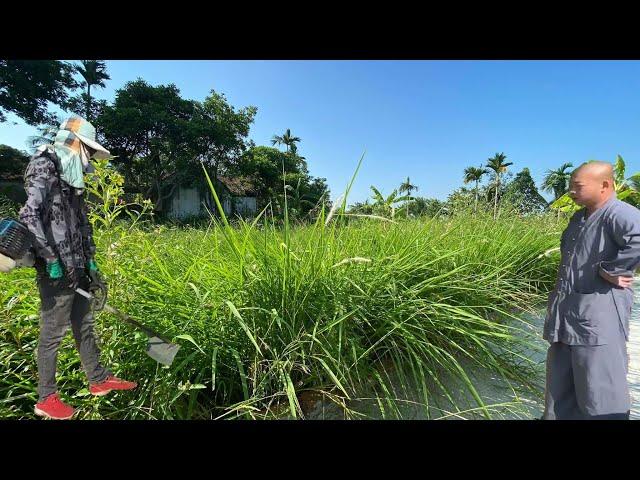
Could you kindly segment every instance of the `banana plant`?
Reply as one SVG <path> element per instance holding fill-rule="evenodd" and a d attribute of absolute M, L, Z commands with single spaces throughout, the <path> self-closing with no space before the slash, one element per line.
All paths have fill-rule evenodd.
<path fill-rule="evenodd" d="M 296 188 L 289 184 L 285 184 L 285 190 L 289 191 L 288 196 L 289 207 L 294 217 L 300 216 L 306 206 L 308 211 L 312 209 L 317 205 L 313 201 L 314 197 L 306 193 L 302 193 L 301 188 L 301 182 L 302 178 L 298 178 Z"/>
<path fill-rule="evenodd" d="M 373 206 L 375 211 L 385 217 L 394 219 L 395 213 L 395 205 L 401 202 L 410 200 L 411 196 L 407 195 L 398 197 L 398 189 L 394 190 L 386 199 L 377 188 L 373 186 L 370 187 L 373 192 L 373 198 L 374 202 Z"/>
<path fill-rule="evenodd" d="M 626 166 L 622 157 L 618 154 L 614 169 L 614 187 L 618 200 L 624 200 L 629 197 L 640 202 L 640 192 L 636 189 L 635 185 L 640 183 L 640 172 L 636 173 L 625 180 L 625 174 Z M 552 203 L 550 207 L 564 213 L 572 214 L 579 210 L 581 207 L 573 201 L 567 192 Z"/>

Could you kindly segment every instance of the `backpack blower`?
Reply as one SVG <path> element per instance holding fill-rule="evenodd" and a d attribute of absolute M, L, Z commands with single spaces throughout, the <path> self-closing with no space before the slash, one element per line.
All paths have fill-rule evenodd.
<path fill-rule="evenodd" d="M 105 282 L 93 283 L 89 287 L 90 293 L 76 287 L 75 292 L 91 301 L 94 312 L 104 310 L 117 316 L 118 318 L 144 332 L 148 338 L 146 353 L 157 362 L 166 365 L 171 365 L 180 346 L 172 343 L 163 338 L 160 334 L 134 320 L 125 314 L 106 304 L 107 294 L 107 288 Z M 0 272 L 7 273 L 17 267 L 26 267 L 35 265 L 35 256 L 32 249 L 33 241 L 33 236 L 25 224 L 13 219 L 0 219 Z M 97 299 L 98 306 L 94 305 Z"/>
<path fill-rule="evenodd" d="M 30 249 L 32 244 L 31 237 L 31 233 L 25 225 L 15 220 L 9 219 L 2 219 L 0 222 L 0 271 L 6 273 L 18 266 L 25 266 L 32 260 L 29 258 Z"/>

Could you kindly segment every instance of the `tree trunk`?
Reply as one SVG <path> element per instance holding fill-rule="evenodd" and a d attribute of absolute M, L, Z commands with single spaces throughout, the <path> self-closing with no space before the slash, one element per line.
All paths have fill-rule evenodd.
<path fill-rule="evenodd" d="M 90 121 L 90 117 L 91 97 L 90 92 L 91 84 L 89 83 L 87 83 L 87 99 L 86 114 L 86 118 L 89 122 Z"/>
<path fill-rule="evenodd" d="M 145 197 L 153 201 L 152 195 L 153 193 L 154 187 L 153 183 L 146 191 L 145 193 Z"/>
<path fill-rule="evenodd" d="M 494 220 L 497 219 L 497 211 L 498 193 L 500 185 L 500 178 L 498 174 L 497 173 L 496 184 L 495 196 L 494 209 Z"/>
<path fill-rule="evenodd" d="M 213 182 L 214 187 L 215 189 L 218 185 L 218 169 L 219 161 L 215 161 L 214 164 L 212 172 Z M 215 205 L 215 199 L 214 201 L 213 196 L 211 193 L 211 198 L 213 201 L 213 206 L 212 204 L 213 212 L 218 216 L 220 216 L 220 214 L 217 210 L 217 205 Z M 224 202 L 223 198 L 219 199 L 223 202 Z"/>
<path fill-rule="evenodd" d="M 162 211 L 163 206 L 162 201 L 161 187 L 163 171 L 161 167 L 160 154 L 156 152 L 152 153 L 153 162 L 156 166 L 156 175 L 154 179 L 154 188 L 157 192 L 156 203 L 155 207 L 156 211 Z"/>
<path fill-rule="evenodd" d="M 156 185 L 157 197 L 156 208 L 159 212 L 163 210 L 161 188 L 161 183 L 159 179 L 155 180 Z"/>
<path fill-rule="evenodd" d="M 407 220 L 409 217 L 409 205 L 411 198 L 411 190 L 409 190 L 408 195 L 409 198 L 407 200 L 406 210 L 406 214 Z"/>
<path fill-rule="evenodd" d="M 177 182 L 172 185 L 170 190 L 168 194 L 162 196 L 162 183 L 159 178 L 155 180 L 155 188 L 157 192 L 157 197 L 156 210 L 161 212 L 166 213 L 164 206 L 164 201 L 171 198 L 178 186 Z"/>
<path fill-rule="evenodd" d="M 218 178 L 218 174 L 220 161 L 218 160 L 217 159 L 214 163 L 213 168 L 213 177 L 216 182 L 217 182 Z M 215 186 L 215 183 L 214 184 Z"/>
<path fill-rule="evenodd" d="M 166 195 L 161 198 L 161 201 L 163 201 L 172 197 L 175 191 L 178 187 L 178 183 L 174 183 L 171 188 L 170 192 Z"/>
<path fill-rule="evenodd" d="M 478 181 L 476 181 L 475 194 L 474 210 L 474 214 L 478 213 L 477 212 L 478 193 Z"/>

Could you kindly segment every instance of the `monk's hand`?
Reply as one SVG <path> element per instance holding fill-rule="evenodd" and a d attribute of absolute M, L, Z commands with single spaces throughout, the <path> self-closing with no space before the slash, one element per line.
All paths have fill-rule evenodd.
<path fill-rule="evenodd" d="M 600 269 L 599 272 L 601 277 L 610 283 L 620 288 L 630 288 L 633 282 L 634 278 L 631 276 L 626 276 L 616 275 L 618 276 L 611 275 L 602 269 Z"/>

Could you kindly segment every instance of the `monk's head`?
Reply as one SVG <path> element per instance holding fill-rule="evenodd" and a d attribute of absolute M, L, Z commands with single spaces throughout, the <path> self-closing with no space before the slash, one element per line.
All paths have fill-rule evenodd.
<path fill-rule="evenodd" d="M 580 165 L 571 175 L 569 187 L 569 196 L 579 205 L 587 208 L 596 206 L 609 199 L 614 192 L 613 165 L 607 162 L 597 161 L 593 161 Z"/>

